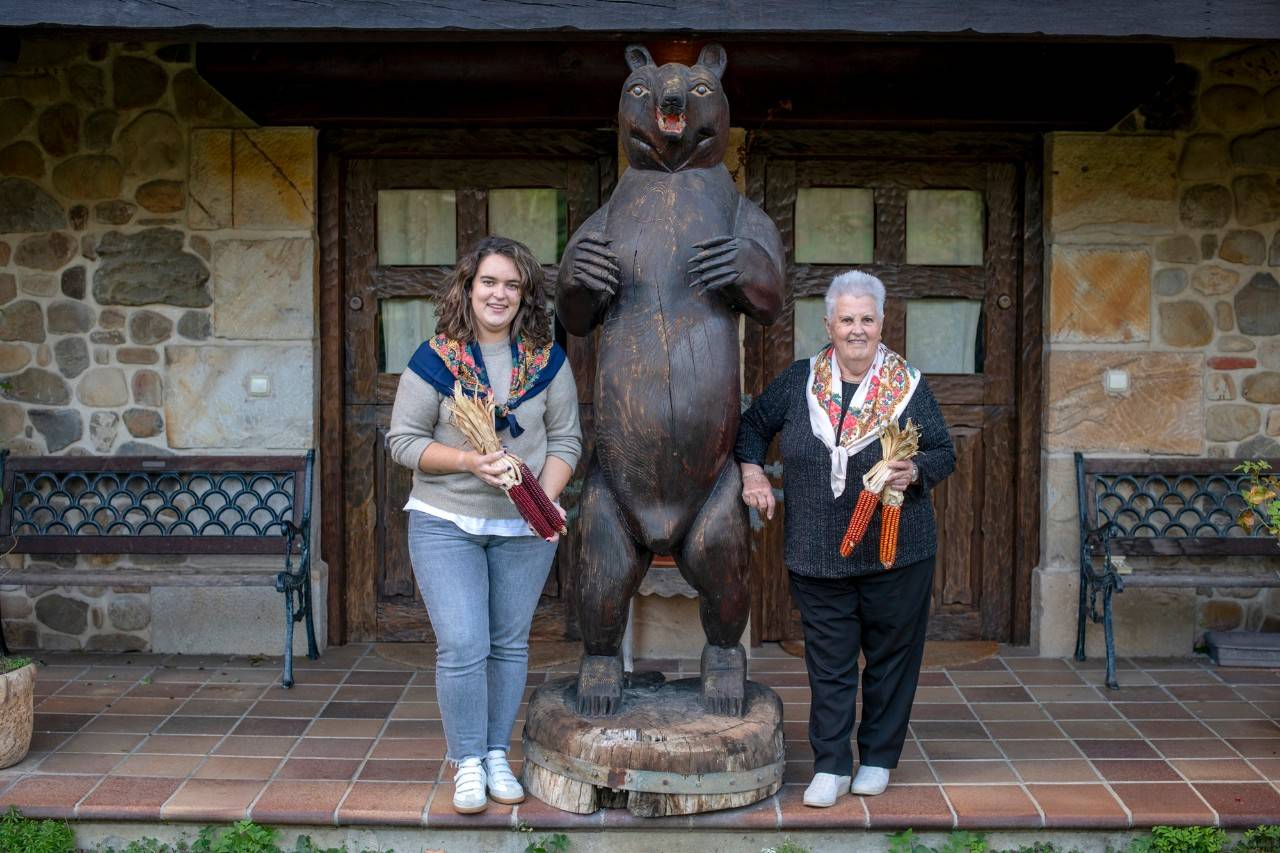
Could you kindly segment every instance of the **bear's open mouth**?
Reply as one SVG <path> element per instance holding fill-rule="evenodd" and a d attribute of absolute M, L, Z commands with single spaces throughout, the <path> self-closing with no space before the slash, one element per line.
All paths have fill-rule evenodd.
<path fill-rule="evenodd" d="M 680 135 L 684 132 L 686 125 L 686 119 L 684 113 L 669 115 L 658 109 L 656 112 L 659 129 L 665 134 L 674 135 Z"/>

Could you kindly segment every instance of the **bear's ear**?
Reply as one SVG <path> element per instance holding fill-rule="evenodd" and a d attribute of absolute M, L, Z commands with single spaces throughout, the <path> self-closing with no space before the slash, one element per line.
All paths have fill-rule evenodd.
<path fill-rule="evenodd" d="M 652 57 L 646 48 L 641 45 L 628 45 L 625 50 L 625 55 L 628 66 L 633 71 L 637 70 L 642 67 L 655 65 Z"/>
<path fill-rule="evenodd" d="M 721 78 L 727 64 L 727 55 L 723 46 L 717 43 L 710 43 L 703 47 L 698 59 L 697 63 L 711 71 L 717 79 Z"/>

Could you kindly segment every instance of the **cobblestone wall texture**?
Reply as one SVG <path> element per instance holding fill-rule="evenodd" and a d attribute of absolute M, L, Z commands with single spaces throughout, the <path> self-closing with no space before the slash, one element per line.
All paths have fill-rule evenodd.
<path fill-rule="evenodd" d="M 204 81 L 194 67 L 194 45 L 27 40 L 0 83 L 0 445 L 17 455 L 240 453 L 303 450 L 314 441 L 315 132 L 308 128 L 259 128 Z M 20 647 L 144 650 L 150 642 L 151 587 L 110 584 L 117 570 L 191 571 L 192 563 L 176 558 L 24 558 L 8 555 L 0 582 L 0 607 L 9 641 Z M 43 574 L 84 572 L 86 584 L 41 585 Z M 248 396 L 250 374 L 268 375 L 272 391 L 268 397 Z M 218 571 L 217 560 L 198 570 Z"/>

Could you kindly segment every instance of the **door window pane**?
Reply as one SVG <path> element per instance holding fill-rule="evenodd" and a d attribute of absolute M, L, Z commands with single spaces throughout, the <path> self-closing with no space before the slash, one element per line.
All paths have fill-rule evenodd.
<path fill-rule="evenodd" d="M 910 363 L 925 374 L 972 374 L 982 372 L 982 340 L 981 336 L 982 304 L 980 300 L 950 299 L 913 299 L 906 302 L 906 357 Z"/>
<path fill-rule="evenodd" d="M 984 223 L 983 198 L 981 192 L 969 190 L 910 190 L 907 197 L 906 256 L 908 264 L 943 265 L 979 265 L 983 263 Z"/>
<path fill-rule="evenodd" d="M 380 265 L 453 265 L 456 261 L 456 204 L 454 190 L 422 190 L 379 190 L 377 206 L 378 256 Z"/>
<path fill-rule="evenodd" d="M 831 264 L 872 263 L 874 250 L 874 193 L 871 189 L 810 187 L 798 189 L 795 210 L 795 262 L 800 263 Z"/>
<path fill-rule="evenodd" d="M 421 343 L 435 334 L 436 316 L 433 300 L 424 298 L 397 298 L 380 301 L 380 360 L 379 371 L 386 373 L 401 373 L 406 368 L 411 357 Z"/>
<path fill-rule="evenodd" d="M 541 264 L 557 264 L 568 239 L 567 202 L 564 193 L 560 189 L 493 189 L 488 193 L 488 213 L 489 233 L 514 239 L 528 246 Z"/>
<path fill-rule="evenodd" d="M 825 325 L 825 300 L 821 297 L 805 297 L 796 299 L 794 303 L 794 358 L 799 359 L 806 359 L 814 355 L 830 342 Z"/>

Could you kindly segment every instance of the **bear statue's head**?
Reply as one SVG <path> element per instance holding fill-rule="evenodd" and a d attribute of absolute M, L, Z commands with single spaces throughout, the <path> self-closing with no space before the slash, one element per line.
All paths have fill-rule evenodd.
<path fill-rule="evenodd" d="M 716 43 L 703 47 L 695 66 L 671 63 L 658 67 L 645 47 L 637 45 L 627 46 L 625 53 L 631 72 L 623 87 L 619 107 L 619 132 L 630 166 L 641 169 L 673 171 L 714 166 L 722 161 L 728 143 L 729 129 L 729 107 L 720 80 L 727 62 L 724 48 Z"/>

